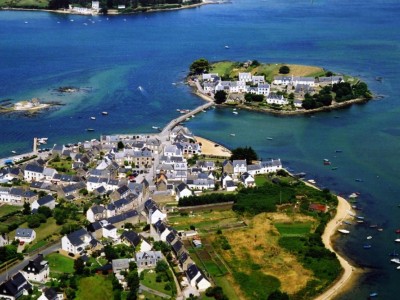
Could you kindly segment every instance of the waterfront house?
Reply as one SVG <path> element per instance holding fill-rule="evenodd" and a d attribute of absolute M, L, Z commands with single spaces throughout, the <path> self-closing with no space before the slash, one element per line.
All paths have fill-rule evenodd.
<path fill-rule="evenodd" d="M 44 283 L 47 279 L 49 276 L 49 263 L 45 260 L 44 259 L 43 254 L 38 254 L 36 258 L 35 259 L 31 259 L 27 265 L 23 268 L 22 273 L 27 280 L 32 281 Z"/>
<path fill-rule="evenodd" d="M 205 81 L 215 81 L 216 78 L 220 78 L 219 77 L 218 73 L 205 73 L 203 74 L 202 75 L 202 80 Z"/>
<path fill-rule="evenodd" d="M 339 83 L 343 81 L 343 76 L 333 76 L 329 77 L 320 77 L 316 79 L 316 83 L 318 83 L 320 85 L 331 85 Z"/>
<path fill-rule="evenodd" d="M 28 228 L 17 228 L 15 235 L 15 240 L 19 240 L 20 242 L 31 243 L 32 241 L 36 239 L 36 234 L 35 230 Z"/>
<path fill-rule="evenodd" d="M 139 268 L 152 268 L 156 266 L 157 262 L 161 260 L 162 256 L 161 251 L 144 251 L 142 252 L 138 252 L 135 254 L 137 266 Z"/>
<path fill-rule="evenodd" d="M 290 76 L 275 76 L 273 82 L 273 84 L 278 85 L 288 85 L 292 83 L 292 77 Z"/>
<path fill-rule="evenodd" d="M 12 300 L 16 300 L 17 299 L 23 295 L 28 295 L 32 290 L 32 286 L 24 276 L 21 272 L 19 272 L 13 276 L 0 284 L 0 299 Z"/>
<path fill-rule="evenodd" d="M 252 76 L 251 80 L 253 85 L 256 85 L 265 84 L 265 78 L 262 74 L 262 76 Z"/>
<path fill-rule="evenodd" d="M 279 95 L 274 93 L 270 93 L 267 97 L 266 102 L 269 104 L 283 105 L 287 105 L 289 103 L 288 100 L 283 97 L 283 95 Z"/>

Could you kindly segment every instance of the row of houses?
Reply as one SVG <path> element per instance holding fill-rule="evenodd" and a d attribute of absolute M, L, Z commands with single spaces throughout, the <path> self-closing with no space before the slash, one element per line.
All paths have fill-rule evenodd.
<path fill-rule="evenodd" d="M 177 231 L 173 227 L 169 226 L 165 223 L 165 218 L 159 218 L 155 223 L 151 223 L 150 234 L 156 241 L 162 241 L 167 243 L 170 245 L 179 265 L 186 277 L 180 284 L 182 287 L 187 288 L 191 291 L 195 288 L 197 292 L 202 292 L 212 286 L 210 282 L 202 271 L 202 270 L 198 268 L 194 261 L 190 257 L 189 253 L 185 248 Z M 145 210 L 150 220 L 155 221 L 155 218 L 152 218 L 154 208 L 158 208 L 157 204 L 152 200 L 150 199 L 146 201 Z M 187 292 L 188 296 L 191 292 Z"/>
<path fill-rule="evenodd" d="M 291 85 L 296 86 L 301 85 L 308 86 L 327 85 L 331 84 L 332 85 L 339 82 L 343 81 L 343 76 L 318 77 L 309 77 L 295 76 L 291 75 L 293 76 L 275 76 L 273 81 L 272 83 L 276 85 Z"/>

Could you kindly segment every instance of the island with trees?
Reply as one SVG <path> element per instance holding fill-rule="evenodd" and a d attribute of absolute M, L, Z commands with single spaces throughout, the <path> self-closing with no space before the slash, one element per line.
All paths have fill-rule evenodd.
<path fill-rule="evenodd" d="M 142 12 L 164 10 L 188 8 L 204 4 L 207 4 L 201 0 L 129 0 L 131 1 L 125 0 L 120 1 L 112 0 L 93 1 L 85 0 L 76 1 L 64 0 L 53 0 L 31 1 L 18 1 L 0 0 L 0 9 L 29 9 L 50 10 L 56 12 L 79 14 L 86 14 L 90 15 L 99 14 L 122 14 Z"/>
<path fill-rule="evenodd" d="M 263 64 L 254 59 L 242 63 L 226 61 L 211 63 L 202 57 L 191 64 L 188 83 L 196 88 L 196 92 L 203 96 L 207 96 L 217 104 L 233 106 L 254 110 L 279 114 L 294 114 L 311 113 L 341 108 L 357 103 L 365 102 L 373 98 L 372 94 L 369 90 L 367 84 L 357 78 L 343 74 L 339 74 L 314 66 L 287 64 Z"/>

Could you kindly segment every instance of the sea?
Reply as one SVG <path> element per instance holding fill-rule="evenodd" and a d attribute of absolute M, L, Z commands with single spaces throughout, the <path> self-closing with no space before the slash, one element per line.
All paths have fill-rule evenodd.
<path fill-rule="evenodd" d="M 56 101 L 64 105 L 31 116 L 20 114 L 0 114 L 0 157 L 9 157 L 12 151 L 22 153 L 31 151 L 33 137 L 48 137 L 48 148 L 55 144 L 72 143 L 98 138 L 102 134 L 155 132 L 152 126 L 163 126 L 178 115 L 177 109 L 191 109 L 203 103 L 184 82 L 190 63 L 199 58 L 215 61 L 229 60 L 238 61 L 257 60 L 264 63 L 288 63 L 320 66 L 336 73 L 350 74 L 366 82 L 377 99 L 340 110 L 310 115 L 283 117 L 241 110 L 235 115 L 230 108 L 215 108 L 197 115 L 185 124 L 195 133 L 229 147 L 252 146 L 263 160 L 279 157 L 286 168 L 294 172 L 304 172 L 319 185 L 345 197 L 358 191 L 358 214 L 365 217 L 365 223 L 347 226 L 350 235 L 337 237 L 335 247 L 351 261 L 366 270 L 352 289 L 336 299 L 364 299 L 376 291 L 381 299 L 396 299 L 400 273 L 390 261 L 389 253 L 395 250 L 400 254 L 400 245 L 394 242 L 396 229 L 400 228 L 400 83 L 400 1 L 396 0 L 232 0 L 230 4 L 209 5 L 183 10 L 115 16 L 84 16 L 28 11 L 0 11 L 0 104 L 34 98 L 44 101 Z M 80 87 L 77 93 L 58 93 L 57 88 L 67 86 Z M 323 159 L 330 159 L 332 166 L 323 165 Z M 363 249 L 364 244 L 372 244 L 370 249 Z M 381 233 L 370 224 L 383 228 Z M 100 115 L 107 110 L 108 116 Z"/>

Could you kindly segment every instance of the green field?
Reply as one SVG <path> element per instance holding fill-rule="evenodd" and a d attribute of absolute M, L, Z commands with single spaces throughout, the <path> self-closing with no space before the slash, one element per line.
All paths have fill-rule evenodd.
<path fill-rule="evenodd" d="M 113 292 L 111 280 L 104 276 L 100 275 L 96 275 L 92 277 L 87 277 L 80 279 L 78 286 L 78 290 L 76 294 L 76 300 L 106 300 L 113 299 Z"/>
<path fill-rule="evenodd" d="M 48 5 L 49 0 L 0 0 L 0 7 L 8 7 L 8 6 L 12 7 L 31 8 L 46 8 Z"/>
<path fill-rule="evenodd" d="M 256 186 L 261 186 L 265 184 L 269 181 L 266 177 L 266 175 L 257 175 L 256 177 L 255 175 L 255 180 Z"/>
<path fill-rule="evenodd" d="M 306 235 L 310 233 L 313 224 L 308 222 L 309 223 L 275 223 L 274 225 L 277 229 L 281 236 L 282 237 L 301 237 Z"/>
<path fill-rule="evenodd" d="M 164 288 L 167 282 L 163 281 L 162 282 L 158 282 L 156 281 L 157 273 L 153 270 L 145 270 L 144 273 L 144 278 L 145 279 L 141 280 L 141 284 L 142 284 L 147 287 L 158 291 L 165 294 L 172 296 L 172 290 L 168 291 Z"/>
<path fill-rule="evenodd" d="M 42 240 L 50 236 L 50 235 L 57 234 L 61 231 L 61 226 L 57 225 L 55 219 L 53 218 L 48 218 L 46 223 L 42 223 L 38 228 L 34 228 L 34 229 L 36 233 L 36 238 L 35 242 L 41 241 Z M 29 228 L 28 227 L 27 223 L 23 223 L 18 227 L 27 228 Z M 13 237 L 15 236 L 15 231 L 14 231 L 10 233 L 10 236 Z"/>
<path fill-rule="evenodd" d="M 22 207 L 18 206 L 14 206 L 5 204 L 0 206 L 0 217 L 1 217 L 15 211 L 18 211 L 22 209 Z"/>
<path fill-rule="evenodd" d="M 45 257 L 48 262 L 49 262 L 50 270 L 51 272 L 60 273 L 73 273 L 74 271 L 74 260 L 71 258 L 62 255 L 58 253 L 51 253 Z"/>

